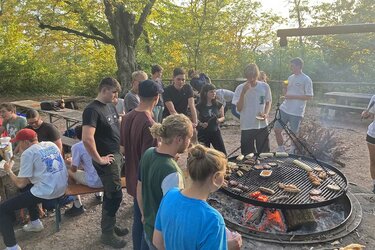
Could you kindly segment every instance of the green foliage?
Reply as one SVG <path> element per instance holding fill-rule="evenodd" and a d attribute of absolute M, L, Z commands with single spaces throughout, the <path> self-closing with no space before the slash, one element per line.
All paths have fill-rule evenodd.
<path fill-rule="evenodd" d="M 242 76 L 243 67 L 248 63 L 255 62 L 275 81 L 285 80 L 290 74 L 289 61 L 292 57 L 301 56 L 305 62 L 304 71 L 315 81 L 348 81 L 373 82 L 375 78 L 375 46 L 375 33 L 304 37 L 301 44 L 299 38 L 288 38 L 288 48 L 280 48 L 275 29 L 281 24 L 289 23 L 306 26 L 327 26 L 357 23 L 375 23 L 375 4 L 373 0 L 338 0 L 313 6 L 310 1 L 300 0 L 291 0 L 290 20 L 285 20 L 277 15 L 262 11 L 260 1 L 236 0 L 193 0 L 177 1 L 157 0 L 143 28 L 144 32 L 136 44 L 136 59 L 139 68 L 149 72 L 152 64 L 160 64 L 165 69 L 163 78 L 171 78 L 173 68 L 182 66 L 186 69 L 196 69 L 207 74 L 213 79 L 234 79 Z M 63 32 L 39 28 L 37 18 L 47 24 L 68 27 L 83 33 L 90 33 L 90 25 L 96 27 L 111 38 L 111 31 L 105 14 L 103 1 L 93 0 L 69 1 L 34 0 L 23 1 L 9 0 L 3 2 L 0 17 L 0 93 L 5 94 L 27 93 L 34 94 L 95 95 L 95 89 L 102 76 L 116 76 L 117 67 L 114 47 L 101 42 Z M 122 6 L 139 18 L 148 0 L 124 1 Z M 238 83 L 231 81 L 214 82 L 219 87 L 234 89 Z"/>

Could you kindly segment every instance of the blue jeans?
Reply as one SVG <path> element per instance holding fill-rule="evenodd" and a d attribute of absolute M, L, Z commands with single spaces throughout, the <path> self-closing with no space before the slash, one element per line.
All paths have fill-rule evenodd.
<path fill-rule="evenodd" d="M 136 198 L 134 198 L 134 211 L 133 222 L 132 231 L 133 249 L 136 250 L 149 250 L 148 246 L 145 240 L 144 235 L 143 224 L 141 220 L 142 216 L 139 208 L 138 203 Z"/>

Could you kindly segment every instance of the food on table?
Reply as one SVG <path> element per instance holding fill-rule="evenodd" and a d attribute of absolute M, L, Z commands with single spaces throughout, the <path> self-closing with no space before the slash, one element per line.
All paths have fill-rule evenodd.
<path fill-rule="evenodd" d="M 236 172 L 239 177 L 242 177 L 244 175 L 242 171 L 240 170 L 239 170 Z"/>
<path fill-rule="evenodd" d="M 257 160 L 256 159 L 255 164 L 260 164 L 260 160 Z"/>
<path fill-rule="evenodd" d="M 264 168 L 264 166 L 262 165 L 255 165 L 254 168 L 258 170 L 263 170 Z"/>
<path fill-rule="evenodd" d="M 244 192 L 240 189 L 235 187 L 231 189 L 233 190 L 231 191 L 239 192 L 240 193 Z"/>
<path fill-rule="evenodd" d="M 268 177 L 272 174 L 272 170 L 262 170 L 260 174 L 260 176 L 264 177 Z"/>
<path fill-rule="evenodd" d="M 324 197 L 323 197 L 319 195 L 310 195 L 310 199 L 318 202 L 322 202 L 325 201 Z"/>
<path fill-rule="evenodd" d="M 269 164 L 265 164 L 263 165 L 264 169 L 271 169 L 272 168 Z"/>
<path fill-rule="evenodd" d="M 268 152 L 270 153 L 261 153 L 260 152 L 259 157 L 263 158 L 272 157 L 274 156 L 274 153 Z"/>
<path fill-rule="evenodd" d="M 275 191 L 269 188 L 264 187 L 260 186 L 262 187 L 259 187 L 259 190 L 264 193 L 267 194 L 271 195 L 275 194 Z"/>
<path fill-rule="evenodd" d="M 333 176 L 337 174 L 335 172 L 330 170 L 331 171 L 327 171 L 328 175 Z"/>
<path fill-rule="evenodd" d="M 336 191 L 336 192 L 341 190 L 341 189 L 338 185 L 334 184 L 331 184 L 327 185 L 327 187 L 329 190 Z"/>
<path fill-rule="evenodd" d="M 241 161 L 244 159 L 244 155 L 241 154 L 237 156 L 236 160 Z"/>
<path fill-rule="evenodd" d="M 266 163 L 270 166 L 273 167 L 277 167 L 278 165 L 278 164 L 274 162 L 273 162 Z"/>
<path fill-rule="evenodd" d="M 314 167 L 314 170 L 318 172 L 324 171 L 323 170 L 323 168 L 319 166 L 318 167 Z"/>
<path fill-rule="evenodd" d="M 277 157 L 287 157 L 290 155 L 286 152 L 276 152 L 275 155 Z"/>
<path fill-rule="evenodd" d="M 298 160 L 293 160 L 293 163 L 299 167 L 300 168 L 308 172 L 314 171 L 313 170 L 311 167 L 304 163 Z"/>
<path fill-rule="evenodd" d="M 319 195 L 323 192 L 321 191 L 323 190 L 317 189 L 313 188 L 315 189 L 310 189 L 312 190 L 308 193 L 313 196 L 315 195 Z"/>
<path fill-rule="evenodd" d="M 290 184 L 278 183 L 278 187 L 281 189 L 282 189 L 287 192 L 294 193 L 299 193 L 301 191 L 296 185 L 292 184 Z"/>
<path fill-rule="evenodd" d="M 323 180 L 318 177 L 317 175 L 312 172 L 308 172 L 308 178 L 312 184 L 312 185 L 317 186 L 319 186 Z"/>
<path fill-rule="evenodd" d="M 242 165 L 241 167 L 240 165 L 240 170 L 245 171 L 247 172 L 251 170 L 251 167 L 249 166 Z"/>
<path fill-rule="evenodd" d="M 235 187 L 236 185 L 237 187 L 239 183 L 237 181 L 231 180 L 229 181 L 229 185 Z"/>
<path fill-rule="evenodd" d="M 319 171 L 318 177 L 323 180 L 324 180 L 328 177 L 326 172 L 322 171 L 320 173 Z"/>

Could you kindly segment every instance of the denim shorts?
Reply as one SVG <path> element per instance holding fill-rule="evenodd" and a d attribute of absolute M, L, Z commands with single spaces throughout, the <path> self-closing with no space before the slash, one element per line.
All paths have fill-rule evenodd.
<path fill-rule="evenodd" d="M 280 111 L 280 119 L 283 123 L 287 125 L 294 134 L 298 133 L 298 132 L 302 118 L 303 117 L 288 114 L 281 110 Z M 278 120 L 275 124 L 275 128 L 279 128 L 279 129 L 283 128 L 280 122 Z"/>

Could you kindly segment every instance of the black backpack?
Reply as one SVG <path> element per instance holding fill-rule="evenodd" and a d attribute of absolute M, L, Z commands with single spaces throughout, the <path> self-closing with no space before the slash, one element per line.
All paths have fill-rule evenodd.
<path fill-rule="evenodd" d="M 43 110 L 51 111 L 53 110 L 55 111 L 60 110 L 59 103 L 56 101 L 41 101 L 40 106 L 42 111 Z"/>

